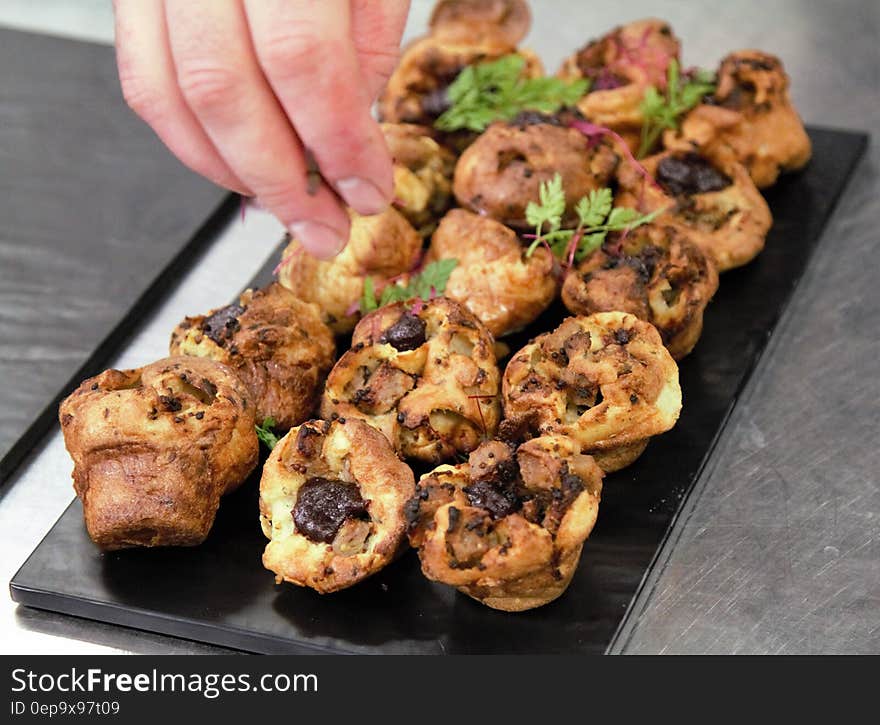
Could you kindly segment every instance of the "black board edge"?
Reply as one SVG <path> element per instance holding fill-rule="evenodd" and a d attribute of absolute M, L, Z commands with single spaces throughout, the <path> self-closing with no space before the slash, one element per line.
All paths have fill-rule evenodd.
<path fill-rule="evenodd" d="M 153 280 L 86 360 L 73 374 L 0 460 L 0 491 L 12 477 L 25 458 L 50 430 L 57 416 L 57 409 L 62 399 L 84 379 L 100 373 L 106 366 L 107 361 L 122 349 L 136 331 L 137 326 L 154 311 L 170 291 L 195 265 L 239 206 L 238 195 L 227 194 L 202 224 L 165 267 Z"/>
<path fill-rule="evenodd" d="M 836 211 L 841 198 L 851 185 L 857 168 L 865 160 L 865 153 L 870 142 L 870 134 L 865 131 L 842 129 L 810 125 L 810 129 L 822 132 L 845 133 L 859 139 L 857 150 L 846 170 L 846 181 L 836 191 L 821 221 L 822 232 L 808 251 L 806 262 L 797 275 L 789 279 L 789 288 L 771 326 L 768 341 L 760 350 L 744 373 L 712 441 L 703 458 L 690 486 L 673 516 L 651 562 L 648 566 L 619 624 L 606 649 L 606 654 L 622 654 L 633 634 L 638 621 L 655 589 L 659 577 L 664 570 L 701 495 L 704 491 L 709 477 L 717 462 L 712 458 L 721 438 L 725 435 L 730 418 L 747 388 L 756 380 L 767 351 L 780 323 L 789 311 L 798 286 L 813 262 L 816 250 L 820 245 L 828 224 Z"/>

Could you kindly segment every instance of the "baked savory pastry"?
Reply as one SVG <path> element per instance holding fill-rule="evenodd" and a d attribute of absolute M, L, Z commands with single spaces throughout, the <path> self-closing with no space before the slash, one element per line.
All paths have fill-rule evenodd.
<path fill-rule="evenodd" d="M 711 157 L 692 152 L 666 151 L 643 160 L 643 167 L 657 183 L 652 185 L 646 181 L 642 172 L 625 160 L 620 164 L 618 175 L 620 189 L 615 202 L 620 205 L 635 207 L 643 212 L 667 209 L 657 221 L 683 225 L 691 239 L 713 259 L 718 270 L 722 272 L 748 263 L 763 250 L 767 233 L 772 225 L 772 217 L 769 207 L 742 164 L 731 158 Z"/>
<path fill-rule="evenodd" d="M 293 429 L 276 444 L 264 468 L 260 485 L 260 521 L 263 532 L 270 540 L 263 555 L 263 565 L 275 573 L 277 583 L 284 581 L 325 593 L 345 589 L 375 573 L 391 562 L 405 542 L 406 525 L 405 506 L 414 489 L 414 477 L 410 468 L 399 460 L 387 441 L 380 433 L 361 421 L 340 419 L 330 423 L 312 420 Z"/>
<path fill-rule="evenodd" d="M 382 432 L 396 450 L 405 457 L 435 463 L 474 449 L 487 437 L 494 435 L 500 418 L 499 388 L 500 376 L 494 353 L 492 337 L 479 320 L 457 303 L 443 296 L 427 302 L 415 299 L 410 306 L 401 303 L 385 306 L 365 316 L 354 330 L 351 349 L 340 358 L 328 377 L 321 408 L 322 418 L 363 419 Z"/>
<path fill-rule="evenodd" d="M 618 311 L 568 318 L 557 328 L 536 338 L 512 357 L 503 375 L 503 400 L 505 417 L 515 421 L 525 421 L 539 434 L 560 434 L 569 436 L 607 472 L 615 471 L 632 463 L 643 451 L 650 437 L 665 432 L 674 426 L 682 406 L 677 364 L 663 345 L 660 335 L 654 327 L 630 314 Z"/>
<path fill-rule="evenodd" d="M 211 529 L 221 497 L 241 484 L 258 462 L 258 442 L 255 431 L 255 408 L 244 385 L 226 365 L 204 358 L 171 357 L 134 370 L 108 370 L 83 382 L 60 406 L 59 417 L 66 447 L 74 461 L 74 489 L 82 501 L 87 532 L 94 542 L 106 551 L 130 547 L 191 546 L 202 543 Z"/>
<path fill-rule="evenodd" d="M 452 200 L 452 176 L 455 163 L 455 156 L 432 137 L 431 130 L 423 126 L 401 123 L 382 123 L 381 127 L 389 150 L 394 160 L 394 186 L 395 206 L 418 231 L 421 236 L 428 236 L 436 226 L 437 221 L 448 208 Z"/>
<path fill-rule="evenodd" d="M 664 145 L 668 148 L 685 151 L 699 150 L 714 155 L 729 154 L 744 164 L 756 185 L 761 189 L 773 185 L 780 173 L 800 169 L 809 161 L 812 152 L 810 140 L 789 95 L 789 79 L 778 57 L 756 50 L 744 50 L 730 54 L 722 62 L 718 72 L 716 92 L 706 102 L 696 107 L 683 119 L 680 129 L 664 132 Z"/>
<path fill-rule="evenodd" d="M 432 35 L 459 39 L 466 41 L 475 41 L 488 35 L 499 36 L 515 47 L 527 34 L 531 24 L 531 15 L 528 4 L 525 0 L 439 0 L 434 7 L 429 23 Z"/>
<path fill-rule="evenodd" d="M 523 75 L 530 78 L 543 76 L 543 66 L 535 54 L 525 49 L 519 50 L 501 35 L 490 34 L 472 38 L 448 37 L 432 35 L 415 40 L 404 49 L 399 65 L 392 74 L 378 102 L 379 118 L 384 121 L 413 123 L 430 126 L 450 105 L 446 90 L 465 67 L 516 53 L 525 59 Z"/>
<path fill-rule="evenodd" d="M 518 445 L 498 440 L 488 441 L 471 453 L 467 462 L 455 466 L 443 465 L 421 478 L 408 511 L 410 543 L 417 548 L 423 571 L 428 578 L 457 587 L 460 591 L 497 610 L 520 611 L 538 607 L 559 597 L 568 586 L 577 567 L 584 542 L 596 522 L 602 484 L 602 472 L 590 456 L 580 454 L 578 443 L 564 436 L 548 435 Z"/>
<path fill-rule="evenodd" d="M 591 123 L 614 130 L 627 142 L 633 153 L 638 149 L 644 117 L 641 108 L 646 89 L 650 86 L 665 88 L 669 63 L 680 56 L 680 44 L 667 22 L 655 19 L 644 19 L 618 27 L 597 40 L 592 41 L 565 60 L 557 75 L 569 80 L 585 78 L 591 81 L 587 94 L 578 102 L 577 107 Z"/>
<path fill-rule="evenodd" d="M 604 244 L 567 273 L 562 289 L 562 299 L 569 311 L 576 315 L 588 315 L 598 312 L 624 311 L 650 323 L 659 331 L 664 344 L 674 359 L 679 360 L 692 350 L 702 332 L 703 312 L 718 288 L 718 275 L 713 262 L 690 238 L 681 226 L 654 222 L 638 227 L 625 234 L 611 233 Z"/>
<path fill-rule="evenodd" d="M 460 205 L 476 213 L 487 216 L 517 229 L 531 229 L 524 214 L 528 203 L 537 200 L 541 183 L 551 181 L 557 173 L 561 176 L 567 207 L 562 223 L 572 226 L 578 221 L 573 207 L 580 198 L 599 188 L 607 186 L 618 164 L 618 157 L 606 140 L 592 141 L 557 117 L 527 110 L 509 122 L 495 122 L 464 151 L 455 168 L 453 190 Z"/>
<path fill-rule="evenodd" d="M 558 289 L 552 253 L 544 247 L 537 248 L 529 259 L 524 256 L 524 248 L 515 232 L 501 223 L 462 209 L 453 209 L 444 216 L 433 235 L 426 259 L 428 263 L 445 257 L 459 260 L 447 282 L 444 295 L 463 305 L 479 319 L 496 338 L 520 329 L 532 322 L 548 307 L 555 297 Z"/>
<path fill-rule="evenodd" d="M 344 250 L 332 260 L 320 260 L 307 253 L 297 240 L 291 239 L 283 254 L 278 275 L 279 282 L 301 299 L 318 305 L 328 326 L 337 334 L 345 334 L 352 330 L 359 319 L 358 304 L 363 294 L 365 278 L 372 277 L 378 289 L 390 279 L 409 272 L 416 267 L 421 257 L 422 239 L 409 222 L 395 209 L 389 208 L 380 214 L 372 216 L 363 216 L 350 211 L 351 229 L 348 243 Z"/>
<path fill-rule="evenodd" d="M 185 318 L 171 335 L 170 354 L 212 358 L 228 365 L 246 385 L 255 406 L 258 422 L 270 417 L 274 419 L 276 429 L 284 431 L 310 417 L 316 409 L 325 378 L 335 360 L 335 342 L 332 332 L 322 320 L 318 306 L 301 300 L 276 282 L 263 289 L 244 291 L 238 303 L 214 310 L 205 315 Z"/>

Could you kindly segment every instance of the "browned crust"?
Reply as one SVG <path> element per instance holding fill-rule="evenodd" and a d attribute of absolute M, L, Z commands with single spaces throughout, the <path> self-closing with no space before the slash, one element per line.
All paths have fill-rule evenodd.
<path fill-rule="evenodd" d="M 461 155 L 456 166 L 453 184 L 455 196 L 462 207 L 519 229 L 530 228 L 525 215 L 527 204 L 539 198 L 540 183 L 552 180 L 557 173 L 561 176 L 567 204 L 563 222 L 574 225 L 577 218 L 573 208 L 576 202 L 593 190 L 607 186 L 617 165 L 618 157 L 607 143 L 592 144 L 584 135 L 575 129 L 549 123 L 514 123 L 495 122 Z"/>
<path fill-rule="evenodd" d="M 531 14 L 528 4 L 525 0 L 439 0 L 434 7 L 429 23 L 432 35 L 473 42 L 487 36 L 496 36 L 515 46 L 526 36 L 531 24 Z"/>
<path fill-rule="evenodd" d="M 364 317 L 353 332 L 352 348 L 341 357 L 328 377 L 321 408 L 323 418 L 361 418 L 382 431 L 396 450 L 404 456 L 429 462 L 437 462 L 474 449 L 485 437 L 493 434 L 500 418 L 499 388 L 500 375 L 494 354 L 492 337 L 479 320 L 463 307 L 444 296 L 425 303 L 417 302 L 413 313 L 426 325 L 426 341 L 415 349 L 402 351 L 382 341 L 384 333 L 404 315 L 408 308 L 402 303 L 386 306 Z"/>
<path fill-rule="evenodd" d="M 410 468 L 399 460 L 387 441 L 380 433 L 361 421 L 340 419 L 330 423 L 311 421 L 291 430 L 275 447 L 264 468 L 260 486 L 260 519 L 264 534 L 270 539 L 263 556 L 263 565 L 276 574 L 276 579 L 311 588 L 321 593 L 334 592 L 351 586 L 380 570 L 394 559 L 405 541 L 406 520 L 403 507 L 414 492 L 414 477 Z M 300 486 L 312 477 L 323 477 L 355 484 L 367 506 L 368 522 L 345 522 L 332 543 L 314 542 L 298 531 L 292 515 Z M 361 523 L 366 527 L 353 544 L 347 536 Z"/>
<path fill-rule="evenodd" d="M 757 187 L 764 188 L 774 184 L 780 173 L 801 169 L 809 161 L 812 152 L 810 139 L 789 96 L 789 79 L 778 57 L 756 50 L 742 50 L 730 54 L 721 63 L 718 73 L 718 84 L 712 103 L 699 105 L 686 116 L 679 131 L 666 131 L 663 142 L 667 148 L 682 150 L 696 150 L 719 157 L 731 157 L 744 165 Z"/>
<path fill-rule="evenodd" d="M 601 492 L 602 471 L 589 456 L 580 454 L 577 442 L 563 436 L 543 436 L 518 445 L 491 441 L 472 452 L 468 462 L 453 466 L 443 465 L 420 479 L 410 508 L 410 541 L 418 550 L 424 574 L 430 579 L 458 587 L 463 592 L 492 608 L 508 611 L 520 611 L 540 606 L 560 596 L 566 589 L 577 566 L 582 546 L 595 524 Z M 486 486 L 503 493 L 509 504 L 503 509 L 485 501 Z"/>
<path fill-rule="evenodd" d="M 327 325 L 337 334 L 345 334 L 353 329 L 359 318 L 358 304 L 363 294 L 365 278 L 373 278 L 377 289 L 382 287 L 388 280 L 411 271 L 418 263 L 422 248 L 422 239 L 406 218 L 392 207 L 377 216 L 362 216 L 350 211 L 351 229 L 349 241 L 344 250 L 332 260 L 320 260 L 307 253 L 297 240 L 291 239 L 282 256 L 282 262 L 278 277 L 279 282 L 302 300 L 317 304 Z"/>
<path fill-rule="evenodd" d="M 248 388 L 256 407 L 257 421 L 273 417 L 276 429 L 284 431 L 310 417 L 316 409 L 325 377 L 335 361 L 335 342 L 332 332 L 322 320 L 317 306 L 301 300 L 279 284 L 273 283 L 260 290 L 248 290 L 238 299 L 243 312 L 233 319 L 227 336 L 216 341 L 205 331 L 205 323 L 216 310 L 204 315 L 185 318 L 171 335 L 170 354 L 206 357 L 228 364 Z"/>
<path fill-rule="evenodd" d="M 666 80 L 667 69 L 670 61 L 680 57 L 680 44 L 667 22 L 656 19 L 644 19 L 620 26 L 598 39 L 592 41 L 566 59 L 563 63 L 557 75 L 565 79 L 589 78 L 591 82 L 591 89 L 576 106 L 589 121 L 619 133 L 634 153 L 638 147 L 644 118 L 641 106 L 647 86 L 664 87 Z"/>
<path fill-rule="evenodd" d="M 689 237 L 680 226 L 652 223 L 638 228 L 625 235 L 614 235 L 567 274 L 562 290 L 562 300 L 572 314 L 581 315 L 618 310 L 630 313 L 654 325 L 673 358 L 679 360 L 691 351 L 699 338 L 702 328 L 704 310 L 718 288 L 718 275 L 713 262 Z"/>
<path fill-rule="evenodd" d="M 402 123 L 382 123 L 381 128 L 394 162 L 394 188 L 395 206 L 422 236 L 428 236 L 436 226 L 437 221 L 449 207 L 452 200 L 452 175 L 455 163 L 455 156 L 433 138 L 432 130 L 421 125 Z"/>
<path fill-rule="evenodd" d="M 526 59 L 525 76 L 536 77 L 543 74 L 543 68 L 537 56 L 526 50 L 519 50 L 501 36 L 490 34 L 478 38 L 466 39 L 433 35 L 416 39 L 405 48 L 400 61 L 390 78 L 378 101 L 378 108 L 380 119 L 387 122 L 403 122 L 431 126 L 444 109 L 441 95 L 466 66 L 493 60 L 512 53 L 518 53 Z"/>
<path fill-rule="evenodd" d="M 444 216 L 432 237 L 426 261 L 453 258 L 459 261 L 449 278 L 444 295 L 463 305 L 479 319 L 496 338 L 520 329 L 533 322 L 550 304 L 556 296 L 558 285 L 552 254 L 545 248 L 538 248 L 531 257 L 525 258 L 523 246 L 514 231 L 498 222 L 461 209 L 453 209 Z"/>
<path fill-rule="evenodd" d="M 578 442 L 585 453 L 606 453 L 600 464 L 613 471 L 622 463 L 631 463 L 645 439 L 670 429 L 676 422 L 682 404 L 677 367 L 656 329 L 650 324 L 624 312 L 601 312 L 589 316 L 567 318 L 556 330 L 539 336 L 513 356 L 504 373 L 502 397 L 506 418 L 528 420 L 538 433 L 567 435 Z M 628 448 L 619 455 L 608 455 L 622 447 Z"/>
<path fill-rule="evenodd" d="M 619 205 L 632 207 L 644 212 L 666 209 L 656 220 L 661 223 L 683 227 L 690 239 L 712 258 L 718 271 L 722 272 L 747 264 L 762 251 L 773 220 L 769 207 L 744 166 L 729 156 L 701 154 L 732 181 L 726 188 L 712 192 L 671 196 L 658 186 L 647 182 L 642 173 L 626 162 L 622 162 L 618 170 L 619 192 L 615 201 Z M 658 165 L 664 158 L 689 152 L 668 150 L 643 160 L 642 165 L 652 177 L 656 175 Z"/>
<path fill-rule="evenodd" d="M 257 464 L 258 444 L 254 429 L 255 408 L 244 385 L 226 365 L 206 359 L 173 356 L 132 371 L 108 370 L 83 382 L 60 406 L 59 417 L 66 446 L 74 462 L 74 488 L 82 501 L 87 532 L 95 543 L 107 550 L 138 546 L 188 546 L 202 543 L 211 527 L 222 495 L 237 487 Z"/>

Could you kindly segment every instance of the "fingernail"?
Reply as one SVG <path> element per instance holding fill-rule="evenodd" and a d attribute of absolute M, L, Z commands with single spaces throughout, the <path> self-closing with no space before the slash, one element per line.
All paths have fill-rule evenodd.
<path fill-rule="evenodd" d="M 297 240 L 313 255 L 322 259 L 331 259 L 341 252 L 348 241 L 340 233 L 328 226 L 319 222 L 311 221 L 294 222 L 289 226 L 289 230 L 293 237 Z"/>
<path fill-rule="evenodd" d="M 357 177 L 349 177 L 335 182 L 336 190 L 344 200 L 346 204 L 362 215 L 371 215 L 380 213 L 388 207 L 390 200 L 379 189 L 376 185 L 365 179 Z"/>

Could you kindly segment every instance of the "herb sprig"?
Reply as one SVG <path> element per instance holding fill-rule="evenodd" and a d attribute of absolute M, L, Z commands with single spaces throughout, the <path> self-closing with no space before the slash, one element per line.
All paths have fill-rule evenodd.
<path fill-rule="evenodd" d="M 716 85 L 715 74 L 698 68 L 692 73 L 680 74 L 678 62 L 672 58 L 667 69 L 667 84 L 665 96 L 654 86 L 648 87 L 643 98 L 641 109 L 644 118 L 637 158 L 643 158 L 652 150 L 664 130 L 677 128 L 680 117 L 696 106 L 705 95 L 714 92 Z"/>
<path fill-rule="evenodd" d="M 627 207 L 614 207 L 612 192 L 607 188 L 593 190 L 577 202 L 575 209 L 579 222 L 575 229 L 562 229 L 562 220 L 566 205 L 561 175 L 557 173 L 552 180 L 539 184 L 539 202 L 529 202 L 526 208 L 526 220 L 535 227 L 534 239 L 526 251 L 526 257 L 530 257 L 539 245 L 546 244 L 554 256 L 565 261 L 569 266 L 574 262 L 579 262 L 601 246 L 610 231 L 629 231 L 653 220 L 663 209 L 642 215 L 635 210 Z"/>
<path fill-rule="evenodd" d="M 451 105 L 435 122 L 435 127 L 443 131 L 451 131 L 463 129 L 480 132 L 495 120 L 511 120 L 522 110 L 534 110 L 546 113 L 553 113 L 563 106 L 575 104 L 587 91 L 590 83 L 587 79 L 580 79 L 569 82 L 552 77 L 524 78 L 522 74 L 526 60 L 518 54 L 510 54 L 494 61 L 481 63 L 465 67 L 447 89 L 447 96 Z"/>
<path fill-rule="evenodd" d="M 439 294 L 444 292 L 451 274 L 459 260 L 452 258 L 436 260 L 425 266 L 421 272 L 411 276 L 407 285 L 400 282 L 386 285 L 377 297 L 373 278 L 369 277 L 365 278 L 363 293 L 360 306 L 361 312 L 365 314 L 393 302 L 404 301 L 414 298 L 419 298 L 426 301 Z"/>
<path fill-rule="evenodd" d="M 255 428 L 258 439 L 271 451 L 279 441 L 280 437 L 276 435 L 273 429 L 276 423 L 273 417 L 266 417 L 261 424 L 256 424 Z"/>

